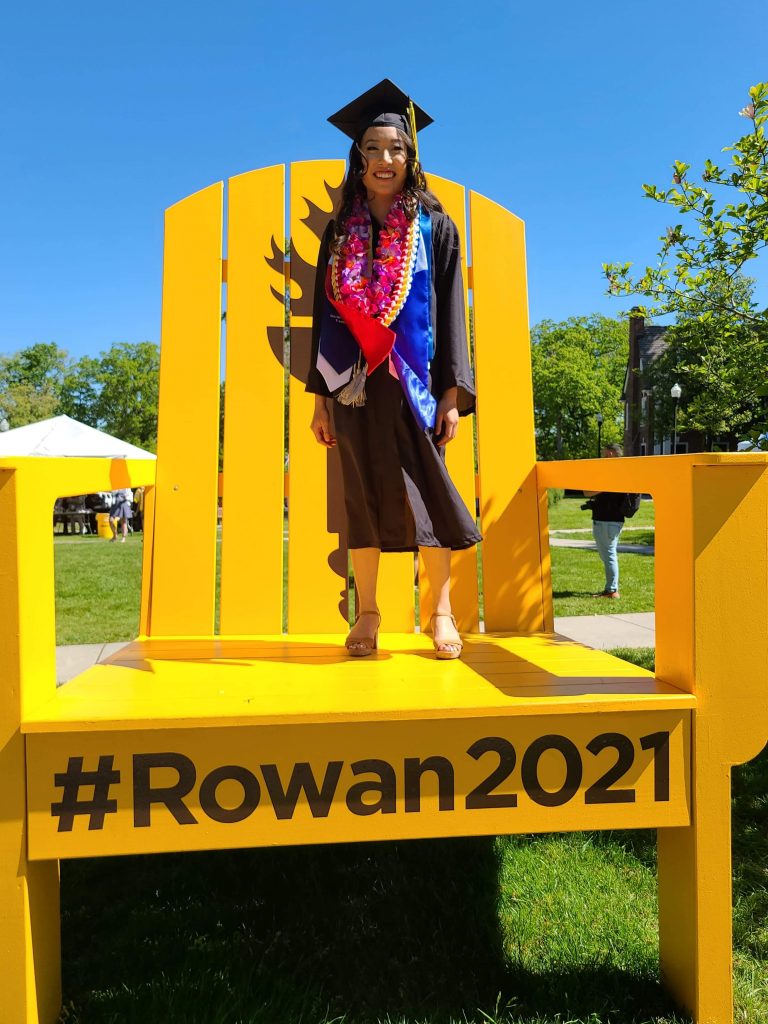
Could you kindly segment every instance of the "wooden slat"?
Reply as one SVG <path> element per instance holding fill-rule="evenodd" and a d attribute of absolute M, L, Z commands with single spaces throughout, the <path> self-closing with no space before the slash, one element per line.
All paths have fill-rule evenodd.
<path fill-rule="evenodd" d="M 477 561 L 475 547 L 452 555 L 451 603 L 460 631 L 476 631 L 479 627 Z M 471 514 L 475 516 L 475 486 L 473 424 L 471 416 L 461 419 L 457 438 L 447 446 L 446 463 L 452 479 Z M 429 184 L 458 228 L 461 241 L 462 275 L 464 280 L 465 308 L 467 315 L 467 334 L 469 338 L 468 306 L 466 301 L 467 285 L 466 209 L 464 186 L 430 174 Z M 432 609 L 432 602 L 423 562 L 419 561 L 420 614 L 422 630 L 427 627 Z"/>
<path fill-rule="evenodd" d="M 545 596 L 542 574 L 535 472 L 534 423 L 527 301 L 524 222 L 493 202 L 473 192 L 470 196 L 476 375 L 478 395 L 478 439 L 484 582 L 484 617 L 487 630 L 540 630 L 545 628 Z"/>
<path fill-rule="evenodd" d="M 332 211 L 334 191 L 340 186 L 344 173 L 344 161 L 309 161 L 291 164 L 290 200 L 291 274 L 291 358 L 289 440 L 291 491 L 289 503 L 288 632 L 338 632 L 345 629 L 347 608 L 347 564 L 346 527 L 338 453 L 319 446 L 309 428 L 314 405 L 314 397 L 304 391 L 310 356 L 314 274 L 320 238 Z"/>
<path fill-rule="evenodd" d="M 223 183 L 219 182 L 185 199 L 166 211 L 158 437 L 158 451 L 150 635 L 177 634 L 211 634 L 214 626 L 217 516 L 216 511 L 218 461 Z"/>
<path fill-rule="evenodd" d="M 284 167 L 280 165 L 244 173 L 229 180 L 224 456 L 220 626 L 221 634 L 280 633 L 282 626 L 283 555 L 284 391 L 283 349 L 284 304 L 281 300 L 284 286 Z"/>

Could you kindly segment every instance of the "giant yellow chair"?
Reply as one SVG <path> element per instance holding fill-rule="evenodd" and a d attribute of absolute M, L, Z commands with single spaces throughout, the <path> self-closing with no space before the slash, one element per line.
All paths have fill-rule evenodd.
<path fill-rule="evenodd" d="M 302 389 L 308 361 L 313 270 L 321 234 L 343 175 L 340 161 L 290 165 L 290 260 L 284 261 L 284 167 L 257 170 L 229 180 L 225 248 L 222 182 L 188 197 L 166 212 L 158 465 L 90 459 L 0 459 L 0 1020 L 5 1024 L 55 1022 L 60 1003 L 58 860 L 69 857 L 395 838 L 640 827 L 658 828 L 661 972 L 675 999 L 700 1024 L 732 1022 L 730 811 L 730 766 L 756 756 L 768 737 L 766 702 L 768 663 L 768 455 L 708 455 L 536 464 L 527 321 L 523 222 L 492 202 L 471 192 L 467 224 L 464 188 L 436 177 L 431 182 L 472 248 L 467 278 L 474 310 L 478 456 L 477 477 L 468 422 L 448 451 L 452 474 L 471 508 L 478 482 L 482 532 L 484 633 L 479 631 L 476 553 L 456 557 L 454 601 L 466 640 L 464 660 L 439 664 L 415 624 L 412 557 L 396 554 L 382 560 L 382 651 L 370 660 L 346 659 L 339 647 L 346 630 L 348 564 L 336 456 L 317 446 L 308 428 L 312 402 Z M 553 634 L 545 491 L 551 487 L 651 492 L 656 500 L 656 675 Z M 49 519 L 55 497 L 146 485 L 140 637 L 123 652 L 55 688 L 54 575 Z M 283 628 L 285 278 L 290 281 L 290 507 L 287 555 L 287 632 Z M 219 628 L 216 632 L 217 500 L 222 350 L 225 354 L 224 478 Z"/>

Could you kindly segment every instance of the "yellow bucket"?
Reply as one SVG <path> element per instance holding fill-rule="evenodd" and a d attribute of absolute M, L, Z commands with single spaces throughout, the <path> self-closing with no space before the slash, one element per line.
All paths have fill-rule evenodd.
<path fill-rule="evenodd" d="M 96 514 L 97 524 L 97 533 L 98 537 L 110 539 L 113 535 L 109 523 L 109 513 L 104 512 Z"/>

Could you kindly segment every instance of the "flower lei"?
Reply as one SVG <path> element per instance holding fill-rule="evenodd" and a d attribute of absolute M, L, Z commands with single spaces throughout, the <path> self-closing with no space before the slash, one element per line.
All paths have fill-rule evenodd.
<path fill-rule="evenodd" d="M 409 221 L 405 213 L 402 198 L 398 196 L 393 203 L 380 233 L 370 277 L 365 276 L 370 258 L 371 240 L 371 219 L 367 204 L 356 198 L 346 224 L 347 234 L 340 254 L 333 254 L 331 266 L 331 282 L 335 300 L 381 321 L 387 327 L 395 320 L 408 296 L 418 249 L 419 217 Z"/>

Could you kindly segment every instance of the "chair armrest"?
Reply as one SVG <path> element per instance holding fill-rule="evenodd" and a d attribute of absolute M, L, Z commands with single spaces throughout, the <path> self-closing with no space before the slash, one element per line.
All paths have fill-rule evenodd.
<path fill-rule="evenodd" d="M 538 462 L 536 468 L 539 491 L 554 488 L 637 493 L 653 493 L 657 501 L 662 501 L 667 493 L 673 494 L 683 478 L 700 466 L 768 466 L 768 453 L 701 453 L 689 455 L 654 456 Z"/>
<path fill-rule="evenodd" d="M 22 722 L 28 708 L 53 693 L 56 683 L 55 636 L 55 595 L 52 515 L 55 498 L 144 485 L 153 487 L 155 480 L 155 460 L 80 458 L 13 457 L 0 459 L 0 609 L 0 686 L 16 689 L 20 696 Z"/>
<path fill-rule="evenodd" d="M 707 741 L 724 761 L 738 764 L 756 755 L 768 739 L 768 550 L 768 453 L 705 453 L 691 455 L 601 459 L 536 464 L 536 479 L 540 493 L 551 487 L 653 494 L 656 506 L 655 606 L 656 612 L 656 672 L 660 678 L 698 697 L 698 713 L 719 723 L 707 731 Z"/>

